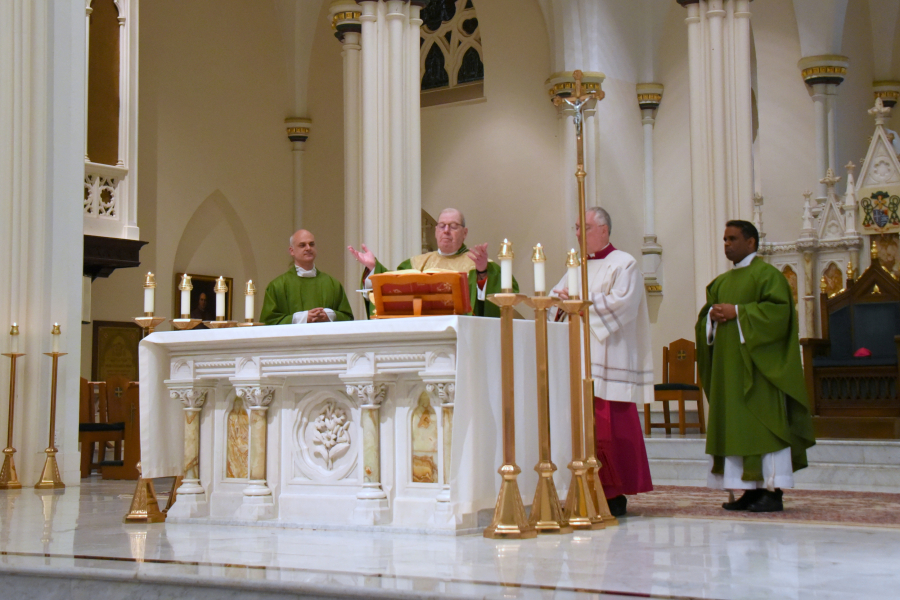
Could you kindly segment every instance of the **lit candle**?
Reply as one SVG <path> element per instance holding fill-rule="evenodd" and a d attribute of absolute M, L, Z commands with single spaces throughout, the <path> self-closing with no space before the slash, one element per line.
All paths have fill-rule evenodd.
<path fill-rule="evenodd" d="M 60 339 L 61 331 L 60 327 L 58 323 L 54 323 L 51 333 L 52 335 L 52 347 L 51 352 L 56 353 L 60 352 Z"/>
<path fill-rule="evenodd" d="M 256 289 L 251 279 L 246 283 L 245 296 L 245 318 L 246 322 L 253 322 L 254 314 L 255 313 L 254 304 Z"/>
<path fill-rule="evenodd" d="M 10 330 L 10 341 L 9 354 L 18 354 L 19 350 L 19 332 L 18 328 L 17 323 L 13 323 Z"/>
<path fill-rule="evenodd" d="M 546 258 L 543 251 L 542 245 L 539 242 L 533 249 L 532 261 L 534 266 L 534 287 L 535 295 L 539 296 L 546 294 L 545 273 L 545 266 Z"/>
<path fill-rule="evenodd" d="M 500 252 L 498 256 L 501 268 L 501 290 L 504 292 L 511 292 L 513 288 L 512 281 L 512 262 L 514 255 L 512 247 L 512 243 L 507 240 L 509 239 L 505 239 L 501 245 Z"/>
<path fill-rule="evenodd" d="M 180 313 L 182 319 L 190 319 L 190 299 L 191 291 L 193 288 L 191 278 L 191 276 L 187 274 L 183 274 L 181 281 L 179 285 L 179 290 L 181 291 L 180 300 Z"/>
<path fill-rule="evenodd" d="M 143 286 L 144 288 L 144 312 L 146 316 L 151 316 L 154 312 L 154 303 L 156 282 L 155 277 L 152 272 L 148 272 Z"/>
<path fill-rule="evenodd" d="M 567 267 L 567 286 L 569 298 L 574 299 L 579 297 L 579 265 L 578 256 L 576 251 L 573 247 L 567 255 L 567 259 L 566 263 Z"/>
<path fill-rule="evenodd" d="M 223 276 L 220 276 L 217 280 L 214 289 L 216 296 L 216 320 L 220 321 L 224 320 L 225 314 L 225 295 L 228 290 L 226 283 Z"/>

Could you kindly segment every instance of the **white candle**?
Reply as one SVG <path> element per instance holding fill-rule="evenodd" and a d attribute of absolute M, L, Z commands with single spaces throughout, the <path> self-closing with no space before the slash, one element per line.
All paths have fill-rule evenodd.
<path fill-rule="evenodd" d="M 249 322 L 253 321 L 255 310 L 254 306 L 255 296 L 255 287 L 252 282 L 252 280 L 248 280 L 245 296 L 245 320 Z"/>
<path fill-rule="evenodd" d="M 546 292 L 545 275 L 545 258 L 541 244 L 539 242 L 534 248 L 534 253 L 532 258 L 534 269 L 534 290 L 536 295 L 541 295 Z"/>
<path fill-rule="evenodd" d="M 60 337 L 61 331 L 58 323 L 54 323 L 52 331 L 52 347 L 51 352 L 56 353 L 60 352 Z"/>
<path fill-rule="evenodd" d="M 17 323 L 13 323 L 10 332 L 10 347 L 9 352 L 12 354 L 18 354 L 19 350 L 19 333 Z"/>
<path fill-rule="evenodd" d="M 190 318 L 183 315 L 190 315 L 190 290 L 181 290 L 181 300 L 180 298 L 181 309 L 180 314 L 185 318 Z"/>
<path fill-rule="evenodd" d="M 568 294 L 570 298 L 575 298 L 579 296 L 579 266 L 577 262 L 577 254 L 574 248 L 569 252 L 569 260 L 567 260 L 567 282 Z"/>
<path fill-rule="evenodd" d="M 512 262 L 513 258 L 512 245 L 507 239 L 504 239 L 499 256 L 501 271 L 501 290 L 512 290 L 513 286 L 512 283 L 513 279 L 512 274 Z"/>
<path fill-rule="evenodd" d="M 155 308 L 155 279 L 152 273 L 148 271 L 144 286 L 144 314 L 153 313 Z"/>
<path fill-rule="evenodd" d="M 216 315 L 217 319 L 220 317 L 225 317 L 225 293 L 227 289 L 223 276 L 220 276 L 215 287 L 216 299 Z"/>

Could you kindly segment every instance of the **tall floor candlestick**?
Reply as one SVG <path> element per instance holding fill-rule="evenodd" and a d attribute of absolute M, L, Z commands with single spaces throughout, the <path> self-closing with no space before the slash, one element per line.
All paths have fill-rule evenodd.
<path fill-rule="evenodd" d="M 585 447 L 586 452 L 585 459 L 588 469 L 588 479 L 595 506 L 607 525 L 617 524 L 617 521 L 609 512 L 599 475 L 600 464 L 596 456 L 593 403 L 594 393 L 590 340 L 591 336 L 589 318 L 583 320 L 583 347 L 584 377 L 582 387 L 584 413 Z M 583 72 L 577 69 L 573 74 L 575 85 L 574 93 L 567 97 L 556 96 L 553 100 L 555 105 L 567 104 L 574 110 L 576 131 L 576 173 L 579 207 L 579 225 L 581 233 L 585 231 L 586 207 L 583 128 L 584 110 L 596 101 L 602 100 L 606 94 L 602 91 L 586 91 L 582 86 Z M 584 299 L 589 300 L 588 284 L 586 235 L 580 235 L 581 265 L 581 280 Z"/>
<path fill-rule="evenodd" d="M 558 302 L 556 298 L 539 295 L 525 299 L 525 303 L 534 309 L 536 350 L 537 403 L 539 450 L 539 461 L 535 468 L 539 476 L 531 511 L 529 523 L 535 527 L 539 534 L 572 533 L 573 529 L 569 526 L 562 509 L 552 475 L 557 469 L 551 458 L 551 450 L 549 392 L 547 310 Z"/>
<path fill-rule="evenodd" d="M 501 486 L 491 524 L 483 532 L 484 537 L 492 539 L 524 539 L 536 537 L 537 531 L 528 521 L 517 482 L 517 477 L 521 470 L 515 462 L 515 425 L 513 307 L 524 300 L 525 296 L 512 293 L 490 294 L 487 299 L 501 308 L 501 360 L 503 464 L 498 471 L 502 478 Z M 507 247 L 510 261 L 512 257 L 511 247 Z"/>
<path fill-rule="evenodd" d="M 10 358 L 10 383 L 7 445 L 3 451 L 4 457 L 3 465 L 0 469 L 0 489 L 21 489 L 21 483 L 18 479 L 13 455 L 17 452 L 12 443 L 14 416 L 14 410 L 16 379 L 16 366 L 17 358 L 26 354 L 17 352 L 17 339 L 15 343 L 11 343 L 11 352 L 2 354 Z M 16 339 L 18 334 L 18 328 L 14 323 L 10 333 L 11 338 Z"/>
<path fill-rule="evenodd" d="M 56 458 L 58 450 L 55 446 L 55 433 L 56 401 L 58 376 L 58 358 L 68 353 L 57 352 L 43 353 L 52 358 L 52 368 L 49 435 L 48 447 L 45 451 L 47 456 L 39 481 L 35 484 L 34 489 L 51 489 L 66 488 L 62 481 Z"/>

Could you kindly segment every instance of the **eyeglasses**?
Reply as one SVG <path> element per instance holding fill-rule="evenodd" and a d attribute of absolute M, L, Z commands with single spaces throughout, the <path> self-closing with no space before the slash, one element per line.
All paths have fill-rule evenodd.
<path fill-rule="evenodd" d="M 440 222 L 436 224 L 435 228 L 439 230 L 443 230 L 456 231 L 463 226 L 459 223 L 454 222 L 448 223 L 440 223 Z"/>

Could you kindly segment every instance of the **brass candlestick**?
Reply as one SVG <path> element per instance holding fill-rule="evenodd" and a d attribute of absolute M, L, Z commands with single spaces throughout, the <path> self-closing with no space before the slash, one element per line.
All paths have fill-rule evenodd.
<path fill-rule="evenodd" d="M 166 514 L 162 511 L 160 511 L 157 497 L 152 479 L 143 479 L 141 472 L 141 465 L 139 461 L 136 466 L 139 472 L 139 476 L 129 511 L 123 519 L 123 523 L 158 523 L 165 522 L 166 518 Z M 172 493 L 175 493 L 174 486 Z"/>
<path fill-rule="evenodd" d="M 582 382 L 585 440 L 585 462 L 588 468 L 588 479 L 592 498 L 599 514 L 607 525 L 614 525 L 618 522 L 609 512 L 599 475 L 600 464 L 596 456 L 593 401 L 593 385 L 590 340 L 591 336 L 589 319 L 585 318 L 582 325 L 583 341 L 584 378 Z M 582 129 L 584 110 L 590 105 L 603 99 L 606 94 L 602 91 L 586 91 L 582 86 L 583 72 L 577 69 L 573 74 L 575 85 L 574 94 L 565 98 L 557 96 L 553 99 L 554 105 L 559 106 L 564 103 L 572 107 L 576 113 L 576 173 L 579 207 L 579 231 L 585 231 L 586 209 L 583 128 Z M 582 289 L 587 299 L 588 282 L 586 238 L 583 234 L 580 239 Z"/>
<path fill-rule="evenodd" d="M 605 527 L 602 517 L 598 514 L 595 501 L 591 495 L 591 487 L 588 480 L 588 469 L 585 460 L 582 380 L 581 375 L 581 312 L 591 304 L 581 300 L 575 295 L 568 300 L 558 302 L 559 307 L 567 314 L 569 323 L 569 349 L 572 441 L 572 460 L 568 466 L 572 473 L 572 478 L 568 491 L 564 513 L 573 529 L 601 529 Z"/>
<path fill-rule="evenodd" d="M 153 312 L 151 312 L 142 317 L 137 317 L 133 319 L 135 323 L 139 325 L 143 330 L 143 338 L 154 332 L 155 328 L 167 319 L 164 317 L 155 317 Z"/>
<path fill-rule="evenodd" d="M 2 354 L 10 358 L 11 363 L 10 370 L 10 379 L 8 427 L 7 445 L 3 452 L 5 456 L 0 473 L 0 489 L 20 489 L 22 485 L 18 478 L 13 455 L 17 452 L 12 443 L 14 416 L 14 409 L 16 378 L 16 366 L 17 358 L 26 355 L 15 351 L 18 344 L 14 344 L 11 352 Z M 13 324 L 9 335 L 15 336 L 19 334 L 17 325 Z"/>
<path fill-rule="evenodd" d="M 235 321 L 226 321 L 223 316 L 222 321 L 218 318 L 214 321 L 204 321 L 204 323 L 207 327 L 212 329 L 223 328 L 229 328 L 237 326 L 239 324 Z"/>
<path fill-rule="evenodd" d="M 536 537 L 537 531 L 529 524 L 517 482 L 517 477 L 521 470 L 515 463 L 515 416 L 514 371 L 513 307 L 524 300 L 525 296 L 512 293 L 489 294 L 488 300 L 501 308 L 501 355 L 503 464 L 497 472 L 503 477 L 492 522 L 483 532 L 484 538 L 495 539 L 524 539 Z"/>
<path fill-rule="evenodd" d="M 574 530 L 569 526 L 562 509 L 552 475 L 557 469 L 551 458 L 551 446 L 549 404 L 548 350 L 547 331 L 547 310 L 558 302 L 556 298 L 540 295 L 524 299 L 525 303 L 534 309 L 536 345 L 536 364 L 539 452 L 539 461 L 535 467 L 539 477 L 530 515 L 529 522 L 540 534 L 563 533 L 570 533 Z"/>
<path fill-rule="evenodd" d="M 58 378 L 58 358 L 68 353 L 56 352 L 45 353 L 43 354 L 52 358 L 51 400 L 50 407 L 50 420 L 48 448 L 45 450 L 47 457 L 39 481 L 35 484 L 34 489 L 52 489 L 65 488 L 60 475 L 56 458 L 58 451 L 54 443 L 57 384 Z M 54 330 L 58 329 L 57 325 Z"/>
<path fill-rule="evenodd" d="M 188 316 L 182 315 L 182 318 L 178 319 L 173 319 L 170 321 L 175 329 L 180 330 L 189 330 L 197 327 L 202 321 L 201 319 L 193 319 Z"/>

